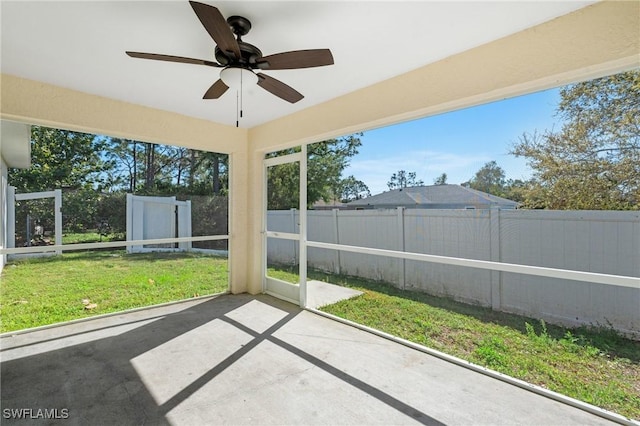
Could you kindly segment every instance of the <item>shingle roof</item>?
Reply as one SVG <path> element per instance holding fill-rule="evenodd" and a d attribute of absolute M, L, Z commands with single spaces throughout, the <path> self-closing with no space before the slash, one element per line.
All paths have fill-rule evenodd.
<path fill-rule="evenodd" d="M 351 201 L 348 206 L 392 206 L 441 205 L 453 204 L 462 206 L 467 205 L 471 206 L 480 204 L 517 206 L 517 202 L 458 185 L 445 184 L 439 185 L 408 187 L 389 191 L 359 200 Z"/>

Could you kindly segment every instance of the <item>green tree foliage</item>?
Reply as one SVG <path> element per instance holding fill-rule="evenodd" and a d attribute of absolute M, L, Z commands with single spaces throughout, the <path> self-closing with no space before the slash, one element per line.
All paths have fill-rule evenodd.
<path fill-rule="evenodd" d="M 486 163 L 478 170 L 470 181 L 464 183 L 463 186 L 467 186 L 473 189 L 498 196 L 504 196 L 506 183 L 507 183 L 504 170 L 499 166 L 497 165 L 496 161 L 491 161 Z"/>
<path fill-rule="evenodd" d="M 351 201 L 360 199 L 365 198 L 371 196 L 370 190 L 364 182 L 355 178 L 353 175 L 351 175 L 341 180 L 340 184 L 340 188 L 339 193 L 341 202 L 346 203 Z"/>
<path fill-rule="evenodd" d="M 347 136 L 307 145 L 307 205 L 310 206 L 322 199 L 328 203 L 341 198 L 346 183 L 341 176 L 343 172 L 349 164 L 350 158 L 357 154 L 358 148 L 361 144 L 360 138 L 361 134 L 355 134 Z M 272 210 L 279 210 L 299 207 L 299 166 L 297 162 L 270 167 L 268 173 L 268 208 Z M 272 153 L 271 156 L 284 155 L 300 151 L 299 147 Z"/>
<path fill-rule="evenodd" d="M 416 179 L 416 172 L 407 172 L 404 170 L 400 170 L 392 175 L 387 183 L 390 190 L 398 189 L 407 187 L 420 186 L 424 185 L 424 181 Z"/>
<path fill-rule="evenodd" d="M 125 233 L 125 220 L 126 192 L 141 195 L 176 196 L 180 199 L 191 199 L 194 218 L 194 232 L 218 232 L 220 227 L 226 226 L 226 211 L 229 176 L 228 155 L 125 139 L 103 137 L 37 126 L 32 126 L 32 167 L 26 170 L 10 169 L 9 181 L 20 193 L 59 189 L 63 190 L 63 227 L 65 231 L 82 232 L 95 229 L 106 222 L 113 233 L 121 234 Z M 360 145 L 358 134 L 310 145 L 308 149 L 308 204 L 322 199 L 329 201 L 369 196 L 367 185 L 351 176 L 343 180 L 341 175 Z M 270 209 L 297 207 L 299 180 L 297 165 L 286 164 L 272 169 L 269 178 L 271 193 Z M 52 201 L 17 202 L 17 219 L 22 220 L 18 227 L 26 232 L 26 217 L 53 230 L 53 214 Z"/>
<path fill-rule="evenodd" d="M 32 125 L 31 136 L 31 152 L 32 166 L 27 169 L 9 169 L 8 179 L 12 186 L 16 187 L 17 192 L 32 192 L 66 188 L 81 189 L 79 188 L 102 189 L 108 184 L 103 173 L 114 165 L 100 157 L 100 153 L 106 144 L 104 139 L 93 135 Z"/>
<path fill-rule="evenodd" d="M 100 190 L 109 187 L 110 183 L 105 174 L 113 165 L 110 161 L 106 161 L 99 155 L 105 144 L 105 139 L 88 134 L 38 126 L 31 126 L 31 167 L 27 169 L 9 169 L 8 176 L 9 183 L 16 188 L 16 193 L 25 193 L 63 189 L 63 222 L 68 229 L 76 231 L 84 228 L 85 223 L 90 227 L 94 226 L 96 205 Z M 43 226 L 46 231 L 54 231 L 54 211 L 52 199 L 16 201 L 16 232 L 23 241 L 27 234 L 26 229 L 28 221 L 32 232 L 36 224 Z"/>
<path fill-rule="evenodd" d="M 187 192 L 199 195 L 223 195 L 227 193 L 228 179 L 228 156 L 223 154 L 199 151 L 186 148 L 122 139 L 112 138 L 107 141 L 109 149 L 105 151 L 105 155 L 111 160 L 114 165 L 109 171 L 108 175 L 115 188 L 136 194 L 170 195 Z"/>
<path fill-rule="evenodd" d="M 435 179 L 434 180 L 434 185 L 443 185 L 447 184 L 447 178 L 448 178 L 446 173 L 442 173 L 442 175 L 441 175 Z"/>
<path fill-rule="evenodd" d="M 109 226 L 111 233 L 119 235 L 118 239 L 124 239 L 126 234 L 126 193 L 122 192 L 113 192 L 106 194 L 101 194 L 100 196 L 95 215 L 95 219 L 96 225 L 106 222 Z"/>
<path fill-rule="evenodd" d="M 105 155 L 112 161 L 113 167 L 108 171 L 113 187 L 134 193 L 137 186 L 137 182 L 139 166 L 139 151 L 138 146 L 139 142 L 131 140 L 127 140 L 116 138 L 110 138 L 107 143 L 107 148 Z"/>
<path fill-rule="evenodd" d="M 524 181 L 520 179 L 507 179 L 504 189 L 502 197 L 521 203 L 525 203 L 526 195 L 527 190 L 532 183 L 529 181 Z"/>
<path fill-rule="evenodd" d="M 286 210 L 294 208 L 299 208 L 299 188 L 300 183 L 299 164 L 296 162 L 277 165 L 268 168 L 267 177 L 267 208 L 270 210 Z M 312 203 L 316 201 L 311 193 L 307 193 L 307 197 Z"/>
<path fill-rule="evenodd" d="M 525 193 L 530 185 L 530 181 L 525 181 L 518 179 L 507 179 L 504 171 L 494 160 L 486 163 L 477 171 L 472 179 L 461 184 L 464 186 L 521 203 L 525 200 Z"/>
<path fill-rule="evenodd" d="M 564 121 L 560 130 L 529 134 L 524 134 L 513 147 L 511 154 L 526 158 L 534 173 L 534 179 L 525 191 L 525 205 L 532 208 L 569 209 L 611 209 L 615 210 L 638 209 L 640 205 L 640 71 L 636 70 L 567 86 L 560 90 L 561 101 L 556 112 Z"/>
<path fill-rule="evenodd" d="M 176 197 L 181 200 L 191 199 L 192 217 L 192 234 L 195 236 L 212 235 L 223 235 L 228 234 L 228 198 L 224 196 L 203 196 L 184 195 Z M 202 242 L 192 242 L 194 248 L 215 249 L 227 249 L 227 241 L 202 241 Z"/>

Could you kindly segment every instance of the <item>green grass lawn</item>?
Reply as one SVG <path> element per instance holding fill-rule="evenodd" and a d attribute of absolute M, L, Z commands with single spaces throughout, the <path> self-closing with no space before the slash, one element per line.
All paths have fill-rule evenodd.
<path fill-rule="evenodd" d="M 310 270 L 309 277 L 357 289 L 365 293 L 361 296 L 322 308 L 327 312 L 426 346 L 635 419 L 640 419 L 640 343 L 623 338 L 611 330 L 586 328 L 570 329 L 549 325 L 531 318 L 497 312 L 490 309 L 461 303 L 416 292 L 402 291 L 390 285 L 350 277 L 336 276 Z M 18 261 L 6 265 L 2 274 L 0 299 L 1 332 L 15 330 L 225 291 L 227 287 L 227 259 L 192 253 L 126 254 L 123 250 L 64 254 L 59 256 Z M 270 268 L 268 275 L 291 282 L 298 282 L 297 274 L 289 270 Z M 96 309 L 86 310 L 82 299 L 88 299 L 97 305 Z"/>
<path fill-rule="evenodd" d="M 402 291 L 388 284 L 372 282 L 356 278 L 331 275 L 309 270 L 309 278 L 355 288 L 365 293 L 361 296 L 321 308 L 325 312 L 371 327 L 549 389 L 632 418 L 640 419 L 640 342 L 629 340 L 606 328 L 585 328 L 571 329 L 550 325 L 534 319 L 494 311 L 488 308 L 466 304 L 417 292 Z M 268 275 L 297 283 L 297 271 L 273 268 Z"/>
<path fill-rule="evenodd" d="M 20 260 L 7 264 L 2 272 L 0 292 L 0 331 L 5 332 L 113 312 L 226 291 L 228 286 L 227 259 L 195 253 L 160 253 L 128 254 L 124 251 L 95 251 L 91 252 L 72 252 L 57 256 Z M 85 309 L 84 298 L 97 305 L 94 309 Z"/>
<path fill-rule="evenodd" d="M 106 235 L 101 235 L 96 231 L 88 231 L 81 233 L 65 232 L 62 236 L 62 244 L 94 243 L 97 242 L 120 241 L 125 240 L 125 235 L 118 234 L 114 234 L 110 233 Z"/>

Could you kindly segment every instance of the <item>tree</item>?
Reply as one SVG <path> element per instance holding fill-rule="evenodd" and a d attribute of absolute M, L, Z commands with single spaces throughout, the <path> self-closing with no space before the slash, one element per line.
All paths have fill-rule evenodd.
<path fill-rule="evenodd" d="M 38 126 L 31 126 L 31 166 L 27 169 L 9 169 L 8 180 L 11 185 L 16 187 L 17 193 L 25 193 L 63 189 L 63 220 L 65 228 L 76 230 L 82 229 L 85 223 L 93 225 L 95 218 L 95 208 L 99 192 L 108 188 L 113 184 L 105 173 L 113 164 L 100 156 L 106 140 L 94 135 Z M 27 217 L 35 219 L 47 229 L 51 231 L 54 227 L 54 213 L 52 199 L 21 201 L 16 203 L 16 228 L 19 233 L 26 229 Z"/>
<path fill-rule="evenodd" d="M 441 175 L 435 179 L 434 180 L 434 185 L 443 185 L 447 184 L 447 175 L 446 173 L 442 173 L 442 175 Z"/>
<path fill-rule="evenodd" d="M 103 190 L 109 183 L 103 173 L 112 167 L 112 163 L 101 158 L 100 153 L 105 145 L 105 140 L 94 135 L 38 126 L 32 126 L 31 133 L 31 166 L 27 169 L 9 169 L 8 179 L 12 186 L 16 187 L 18 192 L 34 192 L 65 188 Z"/>
<path fill-rule="evenodd" d="M 219 195 L 223 194 L 226 195 L 228 191 L 228 155 L 210 152 L 200 152 L 202 159 L 200 165 L 200 171 L 202 175 L 200 178 L 207 182 L 206 186 L 210 185 L 210 192 L 205 192 L 208 194 Z"/>
<path fill-rule="evenodd" d="M 504 189 L 502 197 L 521 203 L 525 202 L 527 189 L 531 185 L 531 181 L 524 181 L 520 179 L 507 179 Z"/>
<path fill-rule="evenodd" d="M 560 90 L 561 99 L 556 112 L 564 121 L 560 130 L 522 135 L 511 151 L 513 155 L 526 158 L 534 173 L 533 181 L 526 190 L 525 206 L 536 208 L 567 209 L 635 209 L 640 208 L 640 71 L 636 70 L 567 86 Z"/>
<path fill-rule="evenodd" d="M 359 138 L 360 133 L 308 145 L 307 150 L 307 181 L 307 205 L 309 206 L 321 199 L 330 202 L 340 197 L 344 186 L 342 177 L 342 173 L 349 164 L 350 158 L 357 154 L 361 142 Z M 299 175 L 297 163 L 288 163 L 268 168 L 268 209 L 273 210 L 297 208 L 299 204 Z M 270 155 L 275 156 L 299 152 L 301 148 L 291 148 Z"/>
<path fill-rule="evenodd" d="M 496 161 L 491 161 L 486 163 L 478 170 L 470 181 L 464 183 L 463 186 L 467 186 L 473 189 L 498 196 L 504 196 L 506 183 L 505 174 L 504 170 L 499 166 L 497 165 Z"/>
<path fill-rule="evenodd" d="M 396 173 L 393 173 L 390 179 L 387 184 L 390 190 L 399 189 L 407 187 L 420 186 L 424 185 L 424 181 L 416 179 L 416 172 L 407 172 L 404 170 L 400 170 Z"/>
<path fill-rule="evenodd" d="M 108 147 L 105 153 L 106 157 L 110 159 L 114 165 L 110 172 L 110 179 L 114 184 L 115 189 L 123 189 L 131 193 L 135 193 L 138 185 L 138 178 L 139 166 L 138 161 L 140 153 L 138 148 L 140 143 L 134 140 L 128 140 L 116 138 L 110 138 L 107 143 Z"/>
<path fill-rule="evenodd" d="M 370 190 L 365 183 L 361 181 L 356 179 L 352 174 L 346 178 L 342 179 L 340 186 L 340 190 L 339 194 L 340 198 L 340 201 L 346 203 L 352 201 L 362 199 L 371 196 Z"/>
<path fill-rule="evenodd" d="M 224 154 L 199 151 L 186 148 L 121 139 L 111 138 L 108 142 L 108 148 L 104 153 L 115 165 L 109 172 L 110 180 L 116 183 L 113 188 L 133 193 L 147 193 L 172 195 L 176 193 L 199 195 L 222 195 L 227 193 L 228 179 L 228 156 Z"/>

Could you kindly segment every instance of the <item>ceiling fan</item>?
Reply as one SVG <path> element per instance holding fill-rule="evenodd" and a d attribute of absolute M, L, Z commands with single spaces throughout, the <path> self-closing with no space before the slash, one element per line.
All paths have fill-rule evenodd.
<path fill-rule="evenodd" d="M 241 37 L 247 34 L 251 28 L 250 20 L 240 16 L 231 16 L 225 20 L 217 8 L 209 5 L 193 1 L 189 1 L 192 8 L 206 30 L 216 43 L 215 52 L 215 61 L 160 54 L 126 51 L 127 56 L 136 58 L 202 65 L 221 68 L 220 77 L 204 94 L 203 99 L 217 99 L 221 96 L 231 87 L 241 88 L 243 84 L 256 84 L 272 94 L 292 103 L 300 101 L 304 96 L 293 88 L 278 80 L 261 72 L 257 73 L 253 70 L 279 70 L 315 67 L 330 65 L 334 63 L 330 49 L 318 49 L 289 51 L 266 56 L 254 45 L 242 41 Z"/>

